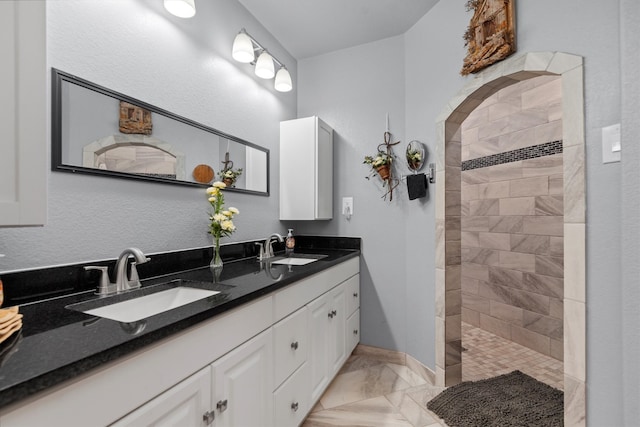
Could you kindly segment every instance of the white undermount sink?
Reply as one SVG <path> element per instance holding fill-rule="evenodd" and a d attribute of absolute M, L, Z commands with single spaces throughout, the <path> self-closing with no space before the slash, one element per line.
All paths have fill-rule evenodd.
<path fill-rule="evenodd" d="M 317 259 L 301 258 L 283 258 L 281 259 L 276 259 L 270 263 L 273 264 L 294 265 L 301 266 L 299 265 L 304 265 L 317 261 Z"/>
<path fill-rule="evenodd" d="M 305 265 L 319 260 L 327 257 L 327 255 L 307 254 L 303 254 L 295 253 L 286 257 L 280 257 L 274 258 L 271 262 L 271 264 L 294 265 L 297 266 Z"/>
<path fill-rule="evenodd" d="M 219 291 L 214 291 L 182 286 L 147 295 L 120 302 L 100 307 L 87 310 L 78 310 L 90 315 L 105 318 L 121 322 L 135 322 L 146 318 L 220 293 Z"/>

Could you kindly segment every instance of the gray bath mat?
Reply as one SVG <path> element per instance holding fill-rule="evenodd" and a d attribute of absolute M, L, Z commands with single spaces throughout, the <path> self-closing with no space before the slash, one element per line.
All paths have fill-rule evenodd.
<path fill-rule="evenodd" d="M 532 426 L 555 427 L 563 426 L 563 392 L 539 381 L 517 370 L 510 373 L 484 380 L 463 382 L 447 389 L 427 403 L 427 407 L 445 421 L 449 427 L 510 426 Z"/>

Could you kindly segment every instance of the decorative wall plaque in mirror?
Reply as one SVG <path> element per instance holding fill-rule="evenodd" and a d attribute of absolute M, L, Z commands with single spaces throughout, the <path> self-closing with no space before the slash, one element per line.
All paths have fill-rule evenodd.
<path fill-rule="evenodd" d="M 82 173 L 194 186 L 206 186 L 216 180 L 226 181 L 227 190 L 269 196 L 269 150 L 225 133 L 55 69 L 52 69 L 52 170 L 76 173 Z"/>

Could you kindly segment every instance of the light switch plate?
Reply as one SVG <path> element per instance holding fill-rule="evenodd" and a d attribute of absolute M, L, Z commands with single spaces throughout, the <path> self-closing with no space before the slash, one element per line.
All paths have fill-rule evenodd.
<path fill-rule="evenodd" d="M 621 162 L 620 124 L 615 124 L 613 125 L 602 128 L 602 159 L 603 163 Z"/>
<path fill-rule="evenodd" d="M 353 197 L 343 197 L 342 200 L 342 214 L 348 218 L 352 215 L 353 215 Z"/>

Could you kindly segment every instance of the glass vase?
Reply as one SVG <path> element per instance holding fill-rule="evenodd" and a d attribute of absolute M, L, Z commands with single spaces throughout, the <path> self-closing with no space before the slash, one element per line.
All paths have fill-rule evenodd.
<path fill-rule="evenodd" d="M 214 236 L 213 239 L 213 255 L 212 259 L 210 263 L 210 268 L 215 269 L 222 269 L 223 265 L 223 262 L 220 255 L 220 248 L 219 237 Z"/>

